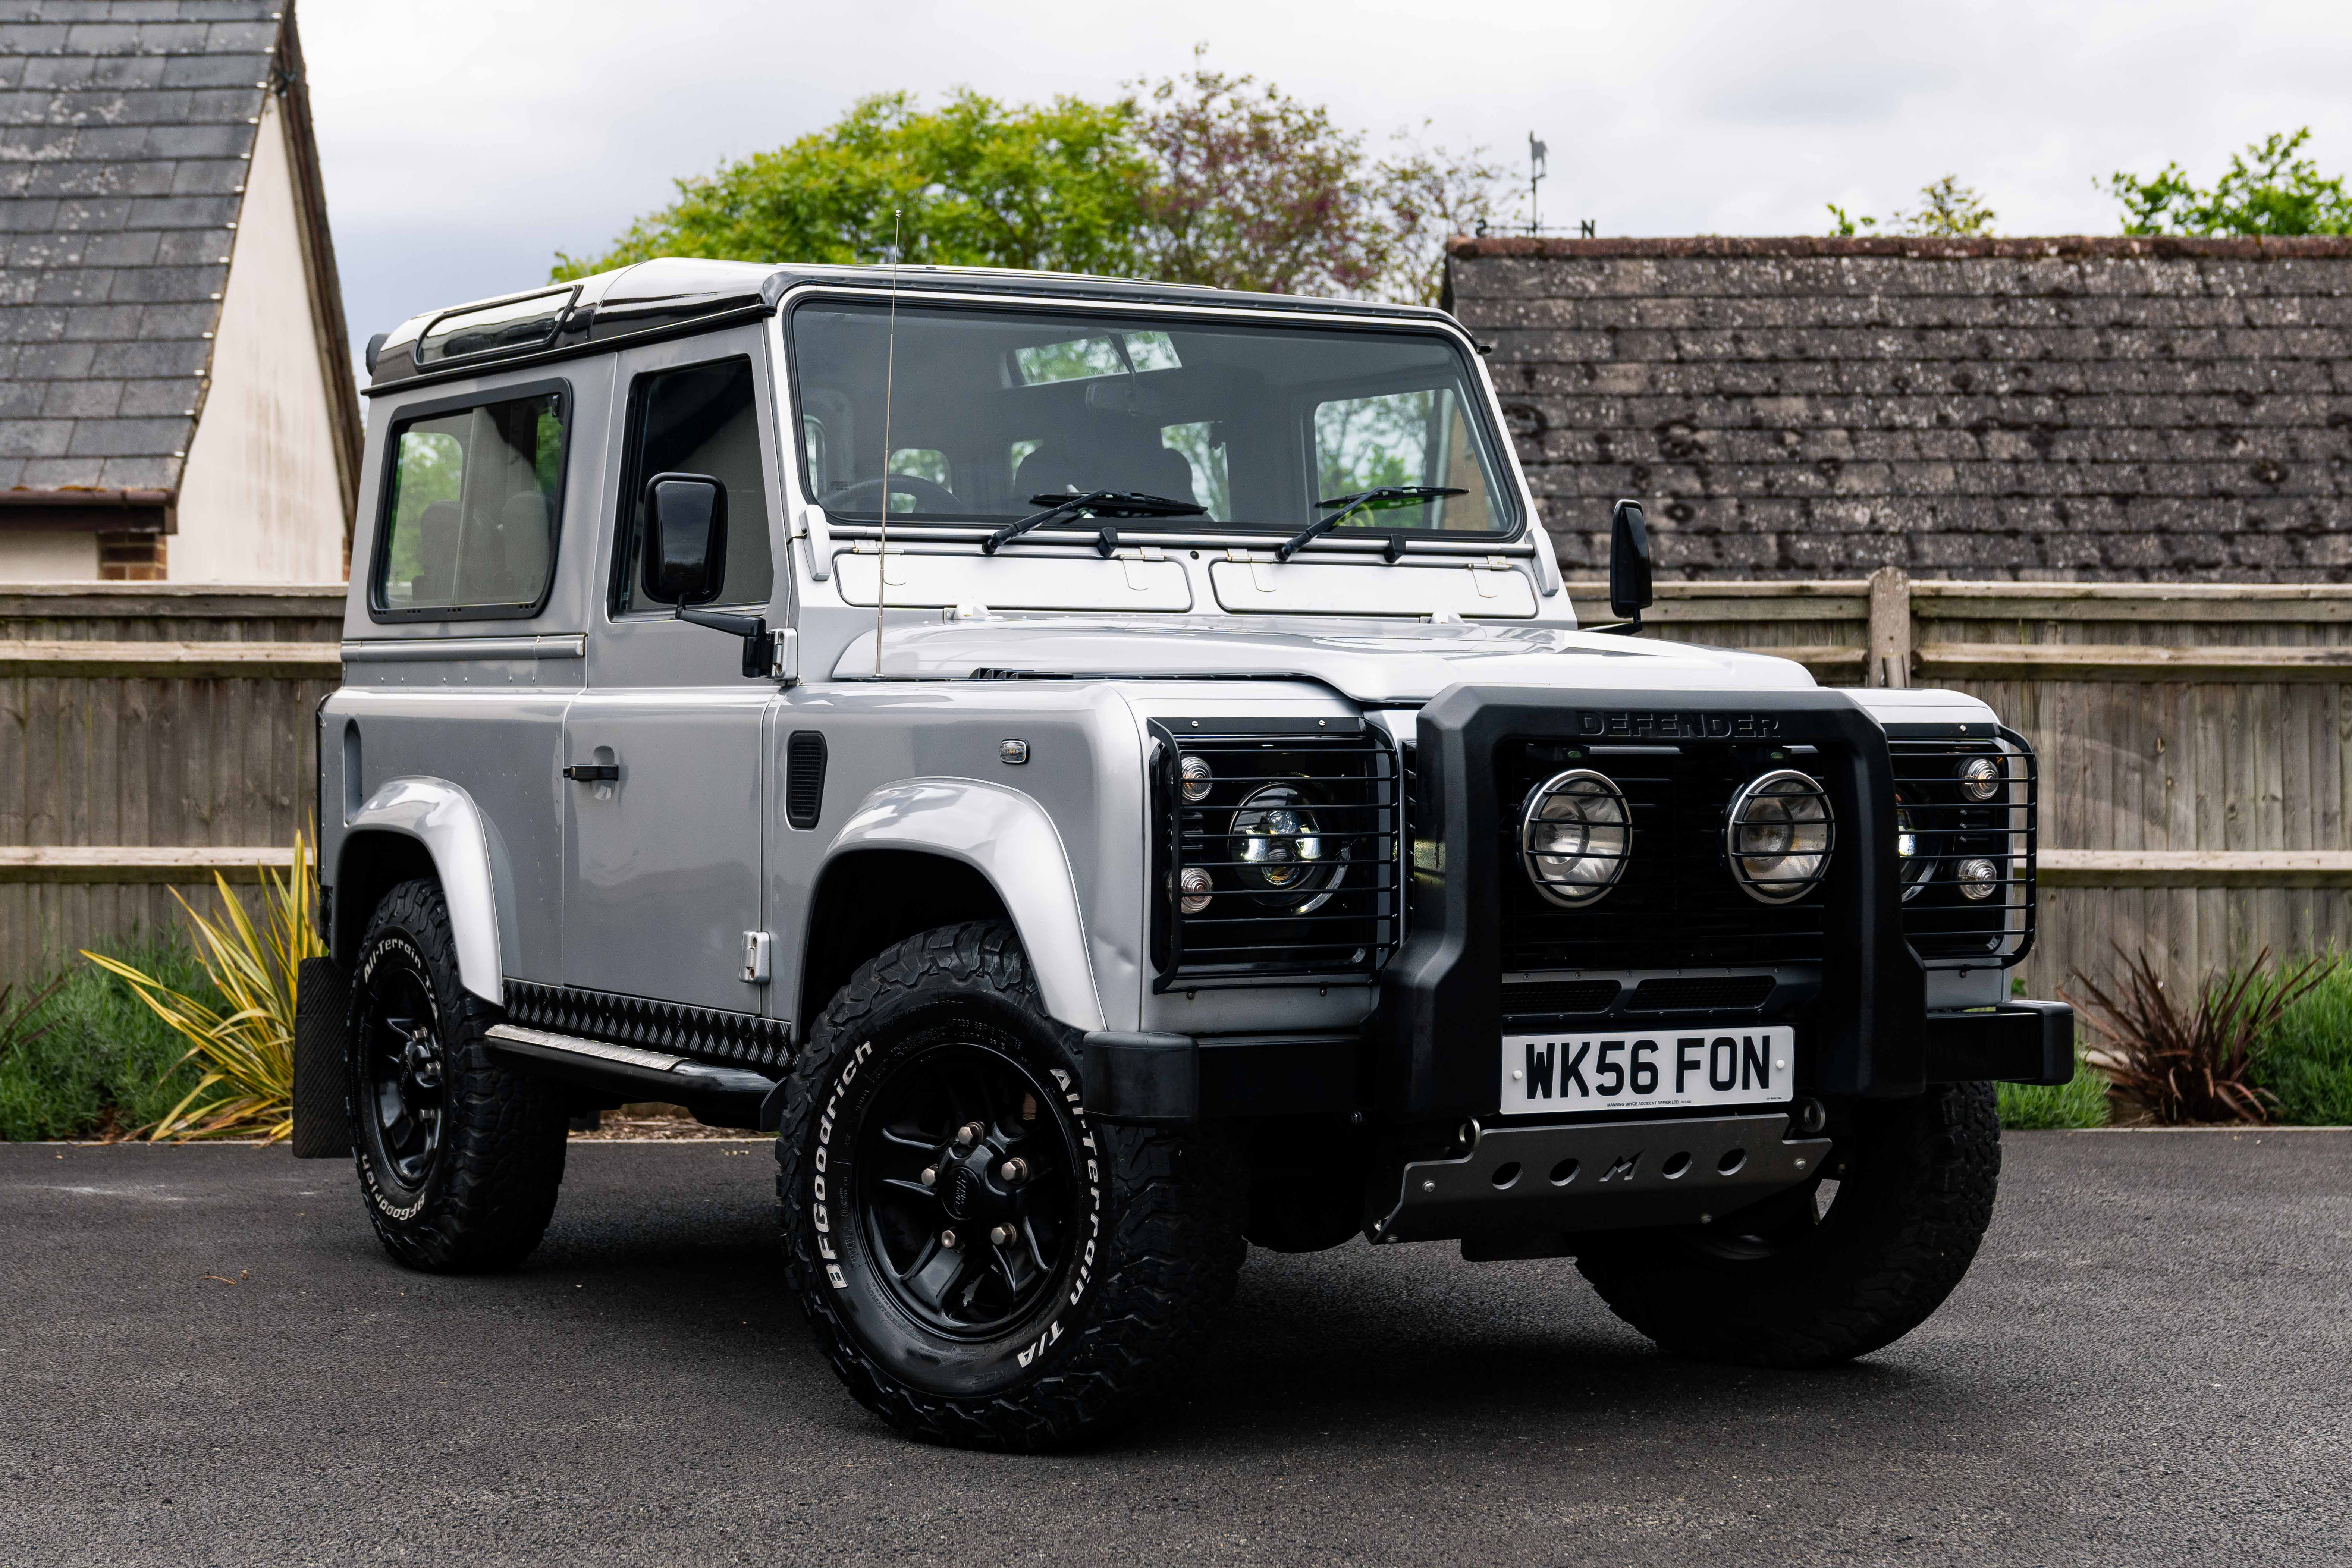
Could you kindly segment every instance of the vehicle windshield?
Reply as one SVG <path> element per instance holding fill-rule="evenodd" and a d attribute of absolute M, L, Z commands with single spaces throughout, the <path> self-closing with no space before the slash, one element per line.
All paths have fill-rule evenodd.
<path fill-rule="evenodd" d="M 887 304 L 818 300 L 794 310 L 791 328 L 808 490 L 841 522 L 877 522 L 882 497 L 886 378 L 889 385 L 887 500 L 892 520 L 1003 525 L 1087 492 L 1114 492 L 1198 506 L 1202 511 L 1127 522 L 1123 531 L 1245 530 L 1294 533 L 1333 510 L 1324 503 L 1388 486 L 1449 492 L 1350 510 L 1333 532 L 1420 531 L 1499 534 L 1517 527 L 1473 372 L 1456 344 L 1435 332 L 1249 325 L 1173 317 L 898 305 L 894 333 Z"/>

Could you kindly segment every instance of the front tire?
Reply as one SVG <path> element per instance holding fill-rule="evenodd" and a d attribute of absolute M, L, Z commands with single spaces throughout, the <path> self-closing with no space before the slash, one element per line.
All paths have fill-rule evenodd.
<path fill-rule="evenodd" d="M 1869 1353 L 1905 1335 L 1934 1312 L 1965 1275 L 1991 1217 L 2000 1168 L 2000 1130 L 1991 1084 L 1931 1086 L 1923 1096 L 1856 1106 L 1825 1167 L 1838 1179 L 1827 1205 L 1819 1178 L 1708 1226 L 1611 1233 L 1589 1238 L 1578 1255 L 1579 1267 L 1615 1314 L 1669 1352 L 1717 1363 L 1784 1368 L 1820 1366 Z"/>
<path fill-rule="evenodd" d="M 992 921 L 941 928 L 902 942 L 859 969 L 822 1016 L 793 1069 L 777 1147 L 789 1280 L 838 1374 L 859 1402 L 908 1435 L 973 1447 L 1036 1451 L 1096 1433 L 1134 1412 L 1197 1350 L 1233 1289 L 1243 1257 L 1241 1164 L 1234 1149 L 1206 1134 L 1095 1126 L 1083 1110 L 1076 1036 L 1046 1016 L 1013 929 Z"/>
<path fill-rule="evenodd" d="M 352 1148 L 370 1218 L 386 1251 L 407 1267 L 439 1273 L 510 1268 L 534 1249 L 551 1216 L 566 1161 L 567 1115 L 552 1085 L 495 1065 L 483 1034 L 498 1011 L 463 989 L 444 897 L 437 882 L 421 878 L 397 886 L 378 905 L 361 945 L 352 977 L 347 1104 Z"/>

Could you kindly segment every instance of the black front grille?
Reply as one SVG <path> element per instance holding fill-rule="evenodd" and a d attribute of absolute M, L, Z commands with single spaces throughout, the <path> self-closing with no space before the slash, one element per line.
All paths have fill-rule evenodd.
<path fill-rule="evenodd" d="M 1751 1010 L 1761 1006 L 1771 994 L 1777 983 L 1772 975 L 1741 975 L 1736 976 L 1656 978 L 1642 981 L 1626 1005 L 1628 1012 L 1707 1011 Z"/>
<path fill-rule="evenodd" d="M 1724 833 L 1727 808 L 1740 786 L 1774 768 L 1805 769 L 1807 756 L 1761 745 L 1697 743 L 1669 747 L 1614 748 L 1521 739 L 1499 742 L 1493 755 L 1501 827 L 1495 851 L 1503 858 L 1503 968 L 1506 972 L 1760 966 L 1820 962 L 1824 942 L 1825 905 L 1819 890 L 1787 904 L 1768 905 L 1742 891 L 1726 860 Z M 1628 858 L 1619 883 L 1587 908 L 1563 909 L 1538 895 L 1522 868 L 1517 841 L 1523 802 L 1536 785 L 1571 766 L 1602 773 L 1622 791 L 1632 817 Z"/>
<path fill-rule="evenodd" d="M 1904 863 L 1903 930 L 1916 954 L 1930 967 L 1950 968 L 1993 963 L 2005 967 L 2022 960 L 2030 947 L 2033 930 L 2037 788 L 2035 757 L 2021 737 L 2004 730 L 1998 740 L 1894 737 L 1888 744 L 1897 793 L 1898 831 L 1910 844 Z M 1978 756 L 1989 759 L 1998 771 L 1992 799 L 1978 803 L 1966 797 L 1960 771 Z M 1962 892 L 1961 869 L 1981 859 L 1997 871 L 1987 898 L 1973 900 Z"/>
<path fill-rule="evenodd" d="M 1286 977 L 1347 978 L 1376 972 L 1400 940 L 1402 824 L 1399 754 L 1381 731 L 1349 721 L 1343 733 L 1263 732 L 1263 726 L 1203 722 L 1164 731 L 1153 786 L 1162 830 L 1153 868 L 1159 891 L 1154 943 L 1158 989 L 1259 983 Z M 1184 800 L 1181 769 L 1186 757 L 1197 757 L 1209 770 L 1205 799 Z M 1188 869 L 1207 874 L 1206 908 L 1186 912 L 1181 877 Z"/>
<path fill-rule="evenodd" d="M 1615 980 L 1513 983 L 1502 987 L 1502 1009 L 1507 1014 L 1566 1015 L 1603 1012 L 1614 1002 L 1622 985 Z"/>

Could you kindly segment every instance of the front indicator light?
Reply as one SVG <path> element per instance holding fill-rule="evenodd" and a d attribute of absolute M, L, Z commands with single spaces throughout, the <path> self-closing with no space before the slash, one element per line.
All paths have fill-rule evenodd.
<path fill-rule="evenodd" d="M 1991 898 L 1999 889 L 2001 880 L 2000 868 L 1994 860 L 1983 858 L 1971 858 L 1961 862 L 1957 868 L 1956 880 L 1962 896 L 1973 901 L 1982 901 Z"/>
<path fill-rule="evenodd" d="M 1200 914 L 1209 908 L 1212 900 L 1213 879 L 1207 870 L 1196 867 L 1183 868 L 1179 879 L 1180 897 L 1179 909 L 1185 914 Z"/>

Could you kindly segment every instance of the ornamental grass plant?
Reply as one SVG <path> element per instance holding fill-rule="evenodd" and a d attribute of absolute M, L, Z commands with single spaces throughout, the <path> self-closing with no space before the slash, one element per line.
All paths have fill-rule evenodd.
<path fill-rule="evenodd" d="M 2352 968 L 2338 954 L 2330 954 L 2324 978 L 2286 1009 L 2255 1046 L 2253 1066 L 2254 1082 L 2273 1102 L 2273 1121 L 2288 1124 L 2340 1126 L 2352 1125 Z"/>
<path fill-rule="evenodd" d="M 1997 1085 L 1999 1119 L 2004 1131 L 2076 1130 L 2105 1127 L 2112 1121 L 2113 1111 L 2107 1079 L 2086 1061 L 2078 1044 L 2075 1053 L 2074 1076 L 2067 1083 L 2056 1086 L 2003 1083 Z"/>
<path fill-rule="evenodd" d="M 2146 951 L 2127 956 L 2116 949 L 2122 976 L 2111 992 L 2076 971 L 2072 978 L 2081 999 L 2061 990 L 2101 1042 L 2091 1058 L 2138 1120 L 2159 1125 L 2266 1121 L 2279 1106 L 2278 1094 L 2256 1079 L 2256 1048 L 2297 1003 L 2320 985 L 2336 967 L 2332 958 L 2319 957 L 2273 970 L 2266 948 L 2252 963 L 2208 975 L 2191 1002 L 2184 1004 L 2167 988 Z"/>
<path fill-rule="evenodd" d="M 224 878 L 215 873 L 222 907 L 218 919 L 206 919 L 175 893 L 194 939 L 195 956 L 212 993 L 185 990 L 123 961 L 85 951 L 89 963 L 120 978 L 187 1046 L 181 1060 L 200 1069 L 198 1079 L 179 1100 L 142 1131 L 152 1141 L 248 1138 L 281 1141 L 291 1132 L 292 1045 L 299 963 L 325 952 L 311 914 L 315 893 L 308 846 L 298 835 L 290 875 L 261 868 L 258 923 Z"/>

